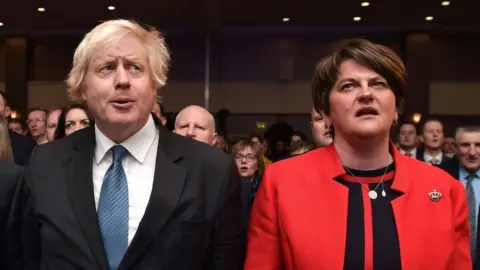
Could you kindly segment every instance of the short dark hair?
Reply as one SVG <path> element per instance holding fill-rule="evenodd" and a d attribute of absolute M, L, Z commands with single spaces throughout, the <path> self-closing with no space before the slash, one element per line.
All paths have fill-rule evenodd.
<path fill-rule="evenodd" d="M 480 132 L 480 126 L 476 125 L 472 125 L 470 126 L 459 126 L 455 131 L 455 140 L 457 140 L 457 138 L 460 133 L 460 132 L 464 132 L 471 133 L 476 132 L 474 133 Z"/>
<path fill-rule="evenodd" d="M 399 56 L 386 46 L 376 44 L 364 39 L 351 39 L 340 46 L 331 54 L 321 60 L 317 65 L 311 84 L 314 106 L 316 110 L 323 110 L 326 114 L 330 113 L 329 97 L 338 77 L 340 67 L 343 62 L 349 60 L 353 60 L 362 65 L 376 72 L 387 80 L 396 98 L 396 105 L 398 108 L 403 101 L 406 90 L 407 75 L 405 65 Z"/>
<path fill-rule="evenodd" d="M 18 118 L 9 118 L 8 120 L 8 124 L 12 123 L 16 123 L 20 125 L 23 130 L 27 130 L 27 127 L 25 121 L 22 120 Z"/>
<path fill-rule="evenodd" d="M 404 121 L 402 122 L 401 122 L 399 126 L 399 130 L 400 130 L 402 126 L 406 125 L 410 125 L 414 126 L 416 134 L 417 132 L 417 126 L 414 122 L 410 121 Z"/>

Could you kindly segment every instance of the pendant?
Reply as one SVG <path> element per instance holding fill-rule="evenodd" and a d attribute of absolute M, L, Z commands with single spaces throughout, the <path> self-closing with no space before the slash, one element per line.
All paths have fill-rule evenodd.
<path fill-rule="evenodd" d="M 385 197 L 386 197 L 386 193 L 385 190 L 382 190 L 382 196 Z"/>
<path fill-rule="evenodd" d="M 373 200 L 377 198 L 378 196 L 377 192 L 374 190 L 370 190 L 368 194 L 370 198 L 371 199 Z"/>

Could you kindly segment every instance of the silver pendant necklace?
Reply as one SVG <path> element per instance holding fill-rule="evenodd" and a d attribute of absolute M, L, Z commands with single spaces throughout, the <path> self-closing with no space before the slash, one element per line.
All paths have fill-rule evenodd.
<path fill-rule="evenodd" d="M 386 193 L 384 187 L 384 178 L 388 169 L 390 165 L 388 165 L 385 169 L 380 182 L 376 185 L 374 189 L 372 190 L 369 189 L 368 184 L 366 185 L 367 190 L 369 190 L 368 195 L 370 199 L 374 200 L 378 198 L 378 194 L 376 191 L 376 190 L 380 185 L 382 186 L 382 190 L 381 194 L 384 198 L 386 197 Z M 365 185 L 356 178 L 356 177 L 348 168 L 344 167 L 347 172 L 352 175 L 355 180 L 359 183 L 360 183 L 363 188 Z"/>

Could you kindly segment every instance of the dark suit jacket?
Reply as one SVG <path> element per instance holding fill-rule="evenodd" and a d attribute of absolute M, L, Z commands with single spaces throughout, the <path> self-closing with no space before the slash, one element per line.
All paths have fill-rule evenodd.
<path fill-rule="evenodd" d="M 349 189 L 334 179 L 346 173 L 333 144 L 324 148 L 313 150 L 305 154 L 272 164 L 267 167 L 262 182 L 256 196 L 250 219 L 248 235 L 248 249 L 245 270 L 270 269 L 320 269 L 324 270 L 343 269 L 345 257 L 345 242 L 347 231 Z M 391 144 L 395 166 L 395 177 L 391 189 L 404 194 L 393 200 L 392 204 L 398 235 L 402 269 L 436 269 L 467 270 L 471 268 L 468 210 L 463 185 L 442 170 L 415 160 L 402 154 Z M 432 201 L 428 194 L 435 189 L 443 195 L 439 202 Z"/>
<path fill-rule="evenodd" d="M 29 159 L 32 152 L 34 148 L 37 144 L 34 140 L 30 138 L 9 130 L 9 135 L 13 152 L 14 158 L 14 162 L 19 165 L 23 166 L 27 164 L 28 164 Z"/>
<path fill-rule="evenodd" d="M 438 166 L 439 167 L 447 172 L 453 177 L 456 179 L 459 179 L 460 168 L 460 164 L 458 159 L 456 155 L 451 160 L 445 163 Z M 476 258 L 474 268 L 476 270 L 480 270 L 480 234 L 477 233 L 476 252 Z M 477 231 L 479 231 L 480 229 L 480 215 L 476 218 L 478 218 L 477 223 Z"/>
<path fill-rule="evenodd" d="M 417 148 L 416 157 L 416 159 L 421 161 L 424 162 L 425 162 L 424 157 L 424 148 Z M 451 158 L 445 155 L 442 155 L 442 160 L 440 164 L 441 165 L 446 163 L 450 161 L 451 159 Z"/>
<path fill-rule="evenodd" d="M 240 191 L 240 177 L 233 159 L 219 150 L 205 144 L 172 133 L 157 123 L 160 133 L 153 187 L 148 206 L 137 231 L 118 269 L 160 270 L 165 269 L 185 270 L 202 269 L 223 269 L 228 270 L 243 269 L 245 246 L 245 231 L 242 213 L 242 203 Z M 93 193 L 92 166 L 95 142 L 94 128 L 90 127 L 76 132 L 60 140 L 39 146 L 34 151 L 27 171 L 24 185 L 25 217 L 22 232 L 26 269 L 108 269 L 95 207 Z"/>
<path fill-rule="evenodd" d="M 22 167 L 15 164 L 15 163 L 0 159 L 0 229 L 1 233 L 0 238 L 0 269 L 18 269 L 19 265 L 15 266 L 14 265 L 19 263 L 18 259 L 19 251 L 18 249 L 12 249 L 11 245 L 19 241 L 15 237 L 12 230 L 15 230 L 17 224 L 14 223 L 12 207 L 12 203 L 14 196 L 15 188 L 21 179 L 22 171 Z"/>

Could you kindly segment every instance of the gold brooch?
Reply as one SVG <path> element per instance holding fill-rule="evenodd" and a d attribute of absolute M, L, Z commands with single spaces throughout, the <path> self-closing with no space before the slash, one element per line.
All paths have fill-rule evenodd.
<path fill-rule="evenodd" d="M 442 198 L 442 193 L 438 192 L 435 188 L 432 192 L 428 193 L 428 195 L 432 201 L 437 202 Z"/>

